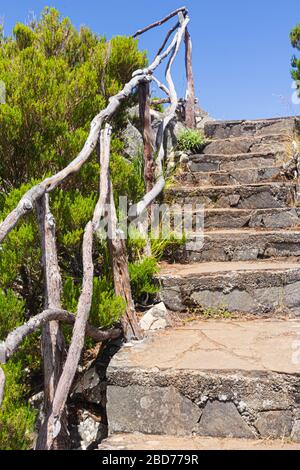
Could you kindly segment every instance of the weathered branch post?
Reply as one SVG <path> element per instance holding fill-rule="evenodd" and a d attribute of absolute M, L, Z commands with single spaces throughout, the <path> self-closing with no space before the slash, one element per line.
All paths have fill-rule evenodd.
<path fill-rule="evenodd" d="M 45 310 L 50 309 L 61 309 L 61 296 L 62 282 L 58 262 L 55 233 L 55 221 L 53 216 L 50 211 L 49 202 L 49 195 L 45 194 L 37 203 L 37 215 L 40 234 L 41 238 L 42 258 L 42 262 L 44 271 L 45 305 Z M 44 402 L 43 411 L 46 416 L 49 412 L 54 398 L 59 379 L 62 373 L 65 356 L 65 342 L 59 321 L 52 321 L 43 326 L 42 333 L 41 346 L 43 359 L 44 387 Z M 55 442 L 55 447 L 60 448 L 66 447 L 67 433 L 67 417 L 64 415 L 62 420 L 63 424 L 63 430 L 60 434 Z"/>
<path fill-rule="evenodd" d="M 184 39 L 185 43 L 185 61 L 187 85 L 186 97 L 185 120 L 187 127 L 191 128 L 195 128 L 196 124 L 195 115 L 195 87 L 193 71 L 192 52 L 192 40 L 188 28 L 186 26 Z M 154 28 L 158 27 L 167 22 L 175 16 L 187 15 L 188 11 L 186 7 L 181 7 L 168 15 L 163 19 L 153 23 L 146 27 L 137 31 L 133 37 L 135 38 Z M 157 54 L 159 56 L 164 49 L 168 41 L 172 35 L 180 26 L 180 20 L 168 32 Z"/>
<path fill-rule="evenodd" d="M 186 28 L 185 35 L 185 56 L 186 70 L 187 86 L 186 99 L 185 118 L 185 122 L 188 127 L 193 129 L 196 125 L 195 110 L 195 88 L 193 71 L 192 60 L 192 42 L 190 34 L 188 28 Z"/>
<path fill-rule="evenodd" d="M 147 80 L 139 85 L 139 109 L 140 119 L 142 130 L 143 139 L 144 147 L 144 176 L 146 191 L 147 192 L 151 191 L 153 187 L 155 178 L 154 172 L 155 170 L 155 164 L 153 155 L 154 147 L 152 131 L 151 120 L 150 95 L 150 84 Z"/>
<path fill-rule="evenodd" d="M 110 98 L 108 106 L 93 119 L 88 137 L 80 153 L 67 167 L 33 187 L 23 196 L 17 206 L 0 225 L 0 245 L 22 218 L 36 209 L 41 241 L 45 296 L 44 301 L 45 310 L 11 332 L 0 345 L 0 363 L 5 364 L 21 346 L 26 337 L 42 328 L 42 351 L 44 371 L 44 409 L 46 416 L 38 435 L 36 450 L 50 450 L 69 447 L 66 425 L 66 404 L 77 369 L 84 346 L 85 337 L 89 336 L 99 342 L 108 341 L 123 336 L 125 341 L 143 338 L 132 297 L 125 240 L 118 223 L 116 209 L 113 197 L 113 187 L 110 176 L 110 144 L 112 129 L 110 122 L 122 103 L 138 89 L 144 142 L 145 178 L 146 193 L 142 200 L 130 207 L 128 221 L 138 219 L 163 191 L 165 184 L 163 165 L 165 157 L 164 136 L 169 124 L 175 116 L 178 105 L 178 99 L 172 76 L 172 67 L 182 42 L 186 42 L 190 97 L 194 94 L 191 61 L 191 42 L 187 28 L 189 21 L 187 8 L 183 7 L 171 13 L 161 20 L 137 32 L 134 38 L 178 15 L 178 21 L 168 33 L 154 61 L 145 69 L 136 71 L 131 79 L 118 94 Z M 61 309 L 61 277 L 57 254 L 54 219 L 51 213 L 51 203 L 50 194 L 69 177 L 80 170 L 96 149 L 100 143 L 100 155 L 99 196 L 92 218 L 85 227 L 82 246 L 83 280 L 76 315 Z M 126 301 L 126 309 L 119 327 L 108 330 L 98 329 L 89 324 L 93 292 L 94 264 L 93 258 L 94 240 L 97 236 L 101 221 L 108 216 L 107 233 L 114 283 L 115 293 Z M 157 157 L 154 158 L 151 123 L 150 102 L 150 84 L 153 80 L 167 95 L 165 102 L 170 106 L 165 110 L 160 127 Z M 167 57 L 166 76 L 167 85 L 162 84 L 154 75 L 155 70 Z M 67 352 L 61 327 L 62 323 L 73 325 L 71 342 Z M 0 407 L 5 393 L 5 374 L 0 366 Z"/>
<path fill-rule="evenodd" d="M 142 132 L 143 144 L 144 149 L 143 153 L 144 161 L 144 179 L 146 191 L 147 193 L 152 191 L 155 180 L 155 164 L 153 152 L 154 152 L 154 148 L 153 135 L 151 121 L 150 94 L 150 82 L 145 80 L 146 81 L 139 84 L 139 114 Z M 150 206 L 142 219 L 138 224 L 138 228 L 141 234 L 141 237 L 145 239 L 144 256 L 151 256 L 151 244 L 148 238 L 148 229 L 151 218 L 151 206 Z"/>

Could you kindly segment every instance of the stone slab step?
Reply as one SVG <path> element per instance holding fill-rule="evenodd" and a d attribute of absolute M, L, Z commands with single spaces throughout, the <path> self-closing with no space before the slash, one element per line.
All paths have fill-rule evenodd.
<path fill-rule="evenodd" d="M 264 182 L 271 182 L 276 177 L 280 176 L 282 167 L 273 167 L 252 168 L 242 169 L 234 169 L 226 171 L 208 172 L 184 172 L 176 176 L 176 183 L 180 185 L 197 187 L 200 186 L 218 186 L 244 184 L 252 184 Z M 280 180 L 284 180 L 281 176 Z"/>
<path fill-rule="evenodd" d="M 235 171 L 239 169 L 245 169 L 257 167 L 261 168 L 266 167 L 279 166 L 284 162 L 288 161 L 289 157 L 285 151 L 274 152 L 272 151 L 268 151 L 263 153 L 246 153 L 232 155 L 212 154 L 197 154 L 189 156 L 189 161 L 186 165 L 187 170 L 190 172 L 205 172 L 230 171 Z"/>
<path fill-rule="evenodd" d="M 188 231 L 192 232 L 197 230 L 201 231 L 206 230 L 214 231 L 218 230 L 239 229 L 258 229 L 262 231 L 270 229 L 278 229 L 299 228 L 300 208 L 247 209 L 224 208 L 212 209 L 201 208 L 200 210 L 187 210 L 183 213 L 181 207 L 179 206 L 171 209 L 171 222 L 175 228 L 178 224 L 180 229 L 185 233 Z M 190 229 L 183 229 L 184 226 Z"/>
<path fill-rule="evenodd" d="M 201 436 L 218 438 L 271 439 L 286 439 L 300 440 L 299 387 L 299 365 L 296 361 L 295 345 L 300 327 L 300 321 L 259 320 L 255 321 L 211 320 L 195 322 L 185 326 L 167 330 L 151 336 L 143 341 L 123 347 L 113 358 L 107 370 L 107 410 L 110 433 L 137 433 L 173 436 Z"/>
<path fill-rule="evenodd" d="M 259 136 L 253 136 L 232 138 L 226 139 L 214 140 L 207 144 L 203 151 L 204 154 L 224 154 L 231 155 L 245 153 L 260 153 L 269 152 L 271 148 L 273 152 L 284 152 L 291 156 L 293 152 L 292 138 L 285 134 L 271 134 L 273 135 Z"/>
<path fill-rule="evenodd" d="M 169 309 L 175 311 L 182 311 L 199 306 L 205 309 L 220 309 L 225 308 L 230 312 L 235 312 L 261 314 L 269 313 L 271 315 L 281 312 L 300 316 L 300 260 L 294 259 L 273 260 L 218 262 L 198 263 L 186 265 L 180 264 L 171 264 L 163 265 L 159 278 L 161 286 L 160 297 Z"/>
<path fill-rule="evenodd" d="M 141 450 L 144 451 L 167 451 L 171 450 L 182 451 L 188 451 L 192 450 L 207 451 L 213 450 L 224 451 L 232 450 L 275 451 L 289 451 L 300 450 L 300 444 L 298 443 L 280 439 L 276 440 L 271 439 L 263 440 L 223 438 L 214 438 L 194 436 L 184 437 L 153 435 L 148 435 L 135 433 L 129 434 L 116 434 L 111 436 L 107 439 L 99 446 L 99 450 L 122 451 L 120 450 L 131 451 Z"/>
<path fill-rule="evenodd" d="M 185 263 L 219 261 L 243 261 L 264 259 L 277 258 L 300 257 L 300 230 L 288 230 L 264 231 L 249 229 L 240 230 L 229 229 L 231 230 L 206 231 L 190 238 L 186 244 L 177 248 L 177 250 L 172 252 L 172 262 Z"/>
<path fill-rule="evenodd" d="M 214 186 L 201 188 L 175 187 L 165 190 L 165 202 L 170 204 L 174 203 L 182 205 L 203 205 L 207 208 L 227 208 L 250 209 L 284 208 L 293 206 L 297 196 L 295 183 L 288 183 L 278 182 L 276 183 L 267 183 L 247 185 L 223 186 Z"/>
<path fill-rule="evenodd" d="M 206 124 L 204 129 L 206 137 L 213 139 L 220 139 L 245 136 L 259 136 L 271 134 L 286 134 L 292 136 L 294 135 L 297 127 L 297 123 L 295 118 L 281 118 L 279 119 L 244 120 L 230 121 L 217 121 L 209 122 Z"/>
<path fill-rule="evenodd" d="M 279 209 L 258 209 L 254 210 L 248 209 L 234 209 L 208 209 L 204 210 L 204 225 L 205 229 L 213 229 L 248 228 L 273 229 L 290 228 L 295 227 L 299 225 L 299 212 L 297 208 Z"/>

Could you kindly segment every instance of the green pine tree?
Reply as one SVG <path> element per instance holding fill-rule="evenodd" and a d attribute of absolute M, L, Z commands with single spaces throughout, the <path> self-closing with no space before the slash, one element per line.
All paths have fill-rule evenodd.
<path fill-rule="evenodd" d="M 300 57 L 298 58 L 295 54 L 292 58 L 292 77 L 295 81 L 297 85 L 297 88 L 300 95 Z M 299 51 L 300 51 L 300 23 L 291 31 L 290 36 L 290 38 L 292 46 Z"/>

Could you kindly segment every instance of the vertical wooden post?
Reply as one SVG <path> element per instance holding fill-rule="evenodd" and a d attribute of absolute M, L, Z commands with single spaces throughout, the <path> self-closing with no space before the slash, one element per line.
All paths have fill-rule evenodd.
<path fill-rule="evenodd" d="M 139 110 L 140 118 L 142 129 L 142 133 L 144 145 L 144 177 L 146 188 L 146 192 L 150 192 L 153 187 L 155 179 L 155 167 L 153 155 L 153 141 L 151 121 L 150 105 L 149 101 L 150 95 L 150 85 L 148 81 L 143 81 L 139 86 Z"/>
<path fill-rule="evenodd" d="M 113 195 L 112 183 L 110 183 L 108 226 L 108 244 L 110 252 L 113 274 L 115 293 L 118 296 L 124 299 L 126 303 L 126 311 L 122 318 L 122 324 L 125 340 L 129 341 L 133 339 L 139 340 L 143 337 L 141 329 L 139 325 L 132 296 L 128 266 L 128 259 L 126 249 L 125 241 L 122 237 L 122 233 L 118 228 L 117 215 Z"/>
<path fill-rule="evenodd" d="M 108 223 L 107 232 L 108 239 L 107 240 L 110 252 L 113 275 L 115 292 L 116 295 L 124 299 L 126 303 L 126 311 L 121 320 L 125 339 L 129 341 L 133 339 L 142 339 L 142 331 L 139 325 L 132 296 L 129 272 L 128 267 L 128 260 L 125 242 L 122 236 L 122 232 L 119 230 L 116 209 L 114 201 L 112 184 L 108 170 L 106 174 L 107 176 L 108 191 L 106 195 L 106 202 Z M 109 161 L 110 157 L 110 139 L 111 134 L 110 129 L 105 129 L 101 134 L 100 162 L 102 166 L 105 161 Z"/>
<path fill-rule="evenodd" d="M 92 254 L 93 252 L 93 225 L 91 221 L 86 226 L 84 233 L 82 249 L 83 271 L 83 277 L 82 288 L 78 303 L 76 318 L 74 323 L 73 334 L 63 370 L 59 379 L 50 411 L 46 417 L 41 427 L 36 444 L 36 450 L 53 450 L 54 443 L 63 430 L 63 420 L 65 412 L 65 407 L 78 366 L 84 345 L 87 324 L 92 302 L 93 288 L 93 278 L 94 270 Z"/>
<path fill-rule="evenodd" d="M 185 115 L 185 120 L 187 127 L 192 128 L 192 129 L 196 127 L 195 108 L 195 89 L 193 73 L 192 60 L 192 42 L 190 34 L 187 27 L 185 33 L 185 57 L 186 69 L 187 85 L 186 108 L 185 112 L 186 116 Z"/>
<path fill-rule="evenodd" d="M 58 263 L 55 232 L 55 222 L 49 207 L 49 197 L 47 193 L 39 201 L 37 205 L 37 209 L 42 250 L 42 260 L 44 272 L 45 286 L 45 309 L 61 309 L 61 277 Z M 59 322 L 55 321 L 51 321 L 44 326 L 42 332 L 42 350 L 44 374 L 44 412 L 46 416 L 51 408 L 58 382 L 62 372 L 65 356 L 65 344 L 64 337 Z M 66 448 L 68 439 L 66 416 L 62 419 L 63 426 L 61 432 L 55 440 L 53 446 L 54 449 L 59 449 Z"/>
<path fill-rule="evenodd" d="M 144 177 L 146 193 L 149 193 L 153 188 L 155 181 L 155 164 L 153 156 L 153 149 L 154 149 L 151 120 L 150 103 L 150 84 L 147 80 L 139 84 L 139 111 L 142 130 L 144 149 Z M 147 213 L 142 220 L 138 222 L 138 228 L 141 235 L 145 239 L 144 256 L 151 256 L 151 245 L 148 236 L 148 226 L 151 219 L 151 206 L 147 209 Z"/>

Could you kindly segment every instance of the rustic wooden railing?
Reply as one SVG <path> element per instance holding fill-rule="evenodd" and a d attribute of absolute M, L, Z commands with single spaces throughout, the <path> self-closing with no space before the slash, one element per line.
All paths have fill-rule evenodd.
<path fill-rule="evenodd" d="M 65 407 L 81 356 L 86 335 L 100 342 L 124 336 L 125 340 L 141 339 L 142 335 L 132 299 L 125 242 L 119 228 L 113 194 L 113 187 L 110 177 L 110 143 L 112 130 L 110 121 L 122 103 L 138 88 L 139 92 L 140 114 L 143 129 L 146 193 L 142 200 L 129 209 L 129 219 L 137 219 L 147 210 L 162 191 L 165 185 L 163 162 L 165 158 L 164 135 L 177 110 L 178 100 L 171 72 L 174 61 L 183 40 L 186 44 L 186 63 L 188 86 L 186 113 L 186 121 L 192 128 L 195 124 L 194 106 L 195 102 L 191 58 L 191 41 L 188 29 L 189 18 L 187 9 L 182 7 L 161 20 L 135 33 L 134 38 L 178 16 L 178 22 L 169 31 L 154 61 L 145 70 L 137 70 L 131 79 L 118 94 L 110 98 L 108 106 L 97 115 L 92 122 L 89 135 L 81 152 L 67 167 L 33 187 L 24 195 L 17 206 L 0 225 L 0 243 L 2 243 L 21 218 L 36 209 L 41 241 L 45 288 L 45 310 L 9 334 L 5 341 L 0 344 L 0 363 L 5 364 L 17 350 L 27 336 L 42 328 L 42 350 L 44 373 L 44 411 L 46 416 L 38 435 L 36 449 L 48 450 L 68 447 Z M 82 247 L 83 275 L 82 288 L 75 316 L 61 308 L 61 278 L 56 247 L 55 222 L 50 209 L 49 195 L 67 178 L 80 170 L 99 144 L 100 150 L 100 181 L 99 198 L 94 210 L 93 218 L 89 221 L 85 228 Z M 108 217 L 108 244 L 110 252 L 114 281 L 115 293 L 126 300 L 126 310 L 121 322 L 123 327 L 104 331 L 89 325 L 88 320 L 92 302 L 94 269 L 93 260 L 93 240 L 104 216 Z M 151 132 L 150 83 L 154 81 L 167 96 L 164 102 L 170 103 L 164 114 L 159 135 L 158 154 L 154 160 Z M 67 354 L 60 323 L 74 325 L 71 342 Z M 163 85 L 154 75 L 155 70 L 167 57 L 166 78 L 167 86 Z M 3 370 L 0 366 L 0 407 L 4 396 L 5 378 Z M 169 45 L 167 45 L 173 34 L 174 36 Z"/>

